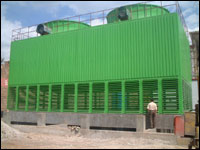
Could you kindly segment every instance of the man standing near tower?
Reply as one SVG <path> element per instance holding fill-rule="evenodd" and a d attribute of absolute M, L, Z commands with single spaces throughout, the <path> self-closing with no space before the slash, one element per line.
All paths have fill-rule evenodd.
<path fill-rule="evenodd" d="M 150 117 L 151 128 L 155 128 L 155 119 L 157 111 L 157 107 L 156 102 L 155 104 L 153 99 L 151 99 L 151 101 L 148 105 L 147 107 Z"/>

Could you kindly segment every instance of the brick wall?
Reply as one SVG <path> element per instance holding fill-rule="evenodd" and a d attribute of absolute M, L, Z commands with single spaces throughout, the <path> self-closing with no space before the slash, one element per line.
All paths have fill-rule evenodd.
<path fill-rule="evenodd" d="M 5 111 L 7 107 L 7 94 L 8 84 L 9 68 L 9 62 L 3 62 L 5 63 L 1 65 L 1 111 Z"/>
<path fill-rule="evenodd" d="M 5 111 L 7 106 L 7 88 L 3 87 L 3 89 L 1 86 L 1 111 Z"/>

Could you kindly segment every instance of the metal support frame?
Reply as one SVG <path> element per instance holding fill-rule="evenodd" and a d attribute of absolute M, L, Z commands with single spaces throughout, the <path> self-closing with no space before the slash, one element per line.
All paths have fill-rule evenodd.
<path fill-rule="evenodd" d="M 92 13 L 90 13 L 90 26 L 92 25 L 92 21 L 91 23 L 92 19 Z"/>
<path fill-rule="evenodd" d="M 61 102 L 60 111 L 63 112 L 64 112 L 64 84 L 62 84 L 61 87 Z"/>
<path fill-rule="evenodd" d="M 139 97 L 140 103 L 139 104 L 140 110 L 140 114 L 143 114 L 144 112 L 144 108 L 143 103 L 144 105 L 143 100 L 143 80 L 139 80 Z"/>
<path fill-rule="evenodd" d="M 75 83 L 75 90 L 74 103 L 74 112 L 78 112 L 78 83 Z"/>
<path fill-rule="evenodd" d="M 92 95 L 93 93 L 93 83 L 91 81 L 89 84 L 89 113 L 92 113 L 92 109 L 93 101 L 92 103 L 93 99 Z"/>
<path fill-rule="evenodd" d="M 121 109 L 117 112 L 115 112 L 109 111 L 109 81 L 104 81 L 104 101 L 101 102 L 104 104 L 104 113 L 118 113 L 122 114 L 131 113 L 135 113 L 144 114 L 144 95 L 143 91 L 144 89 L 143 85 L 144 79 L 141 79 L 137 80 L 139 83 L 139 109 L 136 113 L 136 111 L 127 111 L 126 113 L 126 84 L 125 80 L 120 81 L 121 90 L 117 92 L 121 92 Z M 177 82 L 177 97 L 179 97 L 178 101 L 177 110 L 169 113 L 183 114 L 184 110 L 184 104 L 183 106 L 184 96 L 183 81 L 181 77 L 180 75 L 180 77 L 175 79 L 179 80 Z M 159 78 L 157 83 L 158 89 L 158 113 L 161 114 L 166 113 L 163 103 L 165 94 L 163 96 L 164 88 L 163 78 Z M 92 101 L 95 99 L 95 93 L 93 93 L 93 82 L 89 82 L 89 105 L 88 109 L 83 112 L 93 113 L 93 102 L 94 104 L 96 103 Z M 64 101 L 65 85 L 63 82 L 60 89 L 61 95 L 58 101 L 62 101 L 59 104 L 60 107 L 58 111 L 60 112 L 64 112 Z M 75 84 L 74 93 L 75 91 L 74 100 L 74 105 L 73 112 L 79 112 L 78 103 L 78 92 L 79 94 L 78 87 L 79 83 L 75 83 L 74 86 Z M 49 93 L 48 98 L 48 109 L 44 111 L 51 112 L 52 112 L 52 93 L 53 85 L 50 84 L 47 91 L 45 91 Z M 40 109 L 40 100 L 41 96 L 45 96 L 46 95 L 41 93 L 43 92 L 39 90 L 41 85 L 37 85 L 37 93 L 36 112 L 43 111 L 41 110 Z M 29 97 L 30 97 L 29 93 L 30 87 L 32 85 L 27 85 L 26 88 L 26 92 L 25 107 L 26 108 L 21 111 L 29 111 L 28 107 L 31 106 L 28 101 Z M 15 105 L 13 109 L 17 111 L 19 110 L 19 95 L 20 89 L 17 85 L 16 89 L 15 100 Z M 7 108 L 10 109 L 11 111 L 11 108 Z"/>
<path fill-rule="evenodd" d="M 176 9 L 177 14 L 178 12 L 178 1 L 175 1 Z"/>
<path fill-rule="evenodd" d="M 103 11 L 103 25 L 104 23 L 104 9 Z"/>
<path fill-rule="evenodd" d="M 52 108 L 52 103 L 51 105 L 52 101 L 52 85 L 50 83 L 49 87 L 49 91 L 48 104 L 48 112 L 51 112 Z"/>
<path fill-rule="evenodd" d="M 158 113 L 161 114 L 163 113 L 163 97 L 162 99 L 163 95 L 162 83 L 162 79 L 158 79 L 158 98 L 159 96 L 158 103 Z"/>
<path fill-rule="evenodd" d="M 106 81 L 105 84 L 105 100 L 104 109 L 104 113 L 108 113 L 108 81 Z"/>
<path fill-rule="evenodd" d="M 17 86 L 16 89 L 16 100 L 15 109 L 17 112 L 18 109 L 19 100 L 18 102 L 19 99 L 19 86 Z"/>
<path fill-rule="evenodd" d="M 180 77 L 178 80 L 178 89 L 179 93 L 178 91 L 179 97 L 179 114 L 183 114 L 183 91 L 182 80 Z"/>
<path fill-rule="evenodd" d="M 122 108 L 121 113 L 124 114 L 125 114 L 125 110 L 126 112 L 125 108 L 126 110 L 125 105 L 125 81 L 122 81 Z"/>
<path fill-rule="evenodd" d="M 80 16 L 78 16 L 79 18 L 78 24 L 79 23 L 78 29 L 80 29 Z"/>
<path fill-rule="evenodd" d="M 37 85 L 37 99 L 36 108 L 36 112 L 39 112 L 39 108 L 40 94 L 40 85 Z"/>
<path fill-rule="evenodd" d="M 73 18 L 78 18 L 78 29 L 80 29 L 80 24 L 81 22 L 86 23 L 92 25 L 92 20 L 99 19 L 103 19 L 102 24 L 102 25 L 106 23 L 104 21 L 106 12 L 108 12 L 114 9 L 116 9 L 116 13 L 113 17 L 117 15 L 117 9 L 115 8 L 109 8 L 111 9 L 100 10 L 102 11 L 93 12 L 81 15 L 74 16 L 66 18 L 60 19 L 63 20 L 67 20 L 69 21 L 70 19 L 73 20 Z M 37 27 L 37 25 L 32 25 L 34 26 L 27 26 L 29 27 L 24 28 L 14 29 L 12 32 L 12 41 L 18 40 L 22 40 L 26 38 L 24 35 L 28 35 L 27 38 L 31 38 L 34 37 L 34 36 L 30 36 L 30 33 L 34 32 L 37 34 L 35 36 L 36 37 L 38 37 L 38 33 L 37 33 L 35 31 L 29 30 L 33 27 Z M 187 25 L 186 24 L 179 4 L 177 0 L 174 4 L 164 5 L 163 4 L 161 0 L 160 2 L 160 6 L 158 7 L 167 7 L 172 6 L 176 7 L 176 13 L 178 13 L 180 17 L 180 19 L 184 27 L 186 33 L 188 33 Z M 59 25 L 58 20 L 54 20 L 52 21 L 57 21 L 57 26 L 55 26 L 55 29 L 58 33 L 58 27 L 63 26 L 63 32 L 65 27 L 65 25 L 64 24 Z M 143 12 L 144 10 L 144 17 L 147 16 L 147 11 L 149 8 L 146 9 L 144 6 L 145 10 L 141 9 Z M 147 2 L 136 3 L 139 4 L 147 4 L 154 1 L 145 1 Z M 137 19 L 139 14 L 138 12 L 140 11 L 137 5 L 137 10 L 135 11 L 137 14 Z M 102 14 L 99 18 L 98 14 L 97 16 L 93 15 L 97 13 L 102 13 Z M 80 20 L 80 17 L 85 17 L 88 19 L 84 20 Z M 68 32 L 69 30 L 69 22 L 68 22 L 66 27 L 67 29 Z M 151 12 L 152 14 L 152 10 L 151 9 L 155 9 L 150 7 L 150 14 Z M 163 8 L 161 14 L 163 15 Z M 131 17 L 132 15 L 132 9 L 131 11 Z M 27 28 L 28 31 L 25 31 L 26 28 Z M 47 23 L 46 21 L 44 24 Z M 70 25 L 72 24 L 71 22 Z M 119 8 L 118 6 L 117 8 Z"/>
<path fill-rule="evenodd" d="M 29 37 L 29 26 L 28 28 L 28 39 Z"/>

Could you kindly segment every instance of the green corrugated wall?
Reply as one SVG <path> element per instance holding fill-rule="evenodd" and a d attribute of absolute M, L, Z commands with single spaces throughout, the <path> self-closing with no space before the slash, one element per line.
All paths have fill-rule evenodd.
<path fill-rule="evenodd" d="M 179 52 L 177 48 L 178 44 L 178 32 L 173 31 L 177 28 L 178 23 L 176 14 L 167 15 L 119 23 L 110 24 L 102 26 L 94 27 L 90 29 L 85 29 L 60 33 L 61 34 L 43 36 L 36 38 L 12 42 L 11 47 L 11 60 L 10 79 L 9 84 L 14 85 L 42 83 L 54 83 L 87 81 L 106 80 L 127 79 L 160 77 L 177 76 L 180 74 L 180 64 L 176 62 L 177 57 L 179 57 Z"/>
<path fill-rule="evenodd" d="M 184 29 L 180 21 L 178 22 L 179 36 L 179 42 L 180 60 L 180 70 L 181 68 L 180 75 L 180 80 L 182 80 L 182 92 L 183 94 L 181 96 L 183 100 L 183 106 L 182 106 L 185 111 L 191 110 L 192 108 L 192 92 L 191 83 L 192 79 L 191 66 L 191 60 L 190 55 L 189 44 L 188 40 L 184 31 Z"/>
<path fill-rule="evenodd" d="M 19 108 L 29 111 L 29 99 L 33 104 L 34 111 L 69 111 L 78 112 L 125 113 L 145 113 L 147 104 L 151 98 L 155 99 L 159 107 L 159 113 L 182 113 L 186 110 L 183 106 L 183 78 L 190 85 L 191 70 L 189 65 L 183 66 L 191 61 L 188 59 L 189 51 L 188 42 L 180 25 L 178 14 L 174 13 L 161 16 L 157 16 L 99 26 L 49 35 L 13 42 L 11 44 L 10 71 L 9 86 L 12 90 L 9 89 L 8 104 L 8 108 L 18 110 L 19 105 L 25 103 L 24 108 Z M 23 86 L 31 86 L 37 90 L 28 90 L 24 93 L 23 98 L 19 98 L 19 89 Z M 170 79 L 169 85 L 163 81 Z M 53 85 L 58 85 L 55 89 Z"/>

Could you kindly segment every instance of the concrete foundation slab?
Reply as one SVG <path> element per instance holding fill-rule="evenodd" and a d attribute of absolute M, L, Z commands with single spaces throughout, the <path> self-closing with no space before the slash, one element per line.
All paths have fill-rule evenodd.
<path fill-rule="evenodd" d="M 146 122 L 145 117 L 144 115 L 137 115 L 137 117 L 136 121 L 137 119 L 136 124 L 136 131 L 139 132 L 144 132 L 145 130 L 145 120 Z"/>
<path fill-rule="evenodd" d="M 163 115 L 158 114 L 156 117 L 156 128 L 159 129 L 164 130 L 162 129 L 166 130 L 164 129 L 174 130 L 174 120 L 175 116 L 178 116 L 176 115 L 169 115 L 161 114 Z"/>
<path fill-rule="evenodd" d="M 71 113 L 63 112 L 65 113 L 57 112 L 28 112 L 12 111 L 8 111 L 10 112 L 5 112 L 3 119 L 8 125 L 11 121 L 20 122 L 35 123 L 39 126 L 43 126 L 47 124 L 59 124 L 74 125 L 79 126 L 83 129 L 90 129 L 90 127 L 121 128 L 125 128 L 136 129 L 137 132 L 144 132 L 146 127 L 146 116 L 141 114 L 109 114 L 101 114 L 75 113 Z M 174 129 L 174 116 L 176 115 L 157 115 L 156 120 L 156 128 L 159 129 Z"/>
<path fill-rule="evenodd" d="M 46 113 L 38 113 L 37 116 L 38 114 L 37 125 L 40 126 L 45 126 L 46 124 Z"/>

